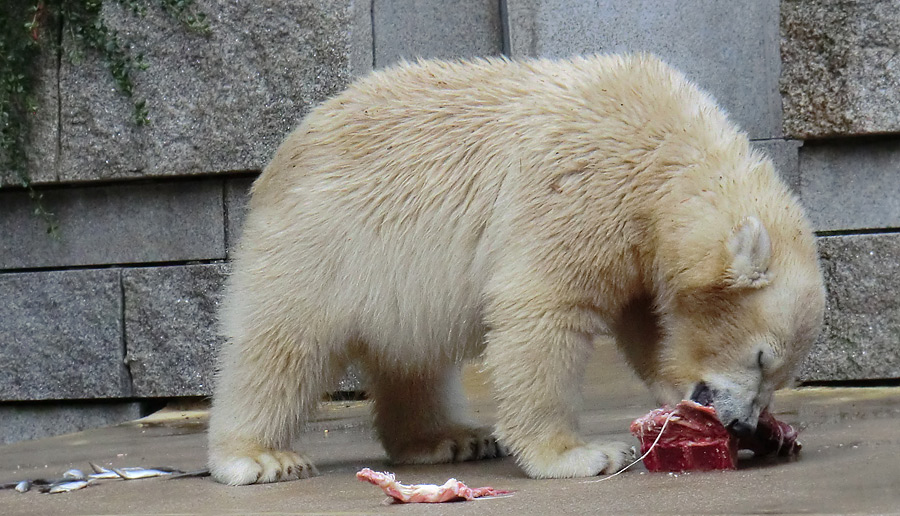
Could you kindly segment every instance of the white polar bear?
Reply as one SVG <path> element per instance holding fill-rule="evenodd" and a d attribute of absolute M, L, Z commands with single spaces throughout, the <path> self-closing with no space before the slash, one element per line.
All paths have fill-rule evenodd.
<path fill-rule="evenodd" d="M 673 402 L 702 389 L 731 428 L 750 428 L 809 348 L 821 325 L 825 297 L 813 237 L 801 208 L 776 175 L 770 161 L 750 149 L 748 141 L 704 93 L 654 57 L 641 55 L 522 61 L 489 59 L 460 62 L 424 61 L 373 73 L 313 110 L 283 144 L 256 183 L 221 314 L 225 337 L 210 422 L 209 451 L 213 478 L 232 485 L 306 477 L 315 471 L 310 461 L 290 448 L 301 425 L 347 362 L 357 361 L 366 373 L 378 434 L 390 458 L 396 462 L 426 463 L 495 457 L 507 448 L 531 477 L 579 477 L 620 470 L 628 454 L 625 444 L 585 442 L 577 433 L 576 414 L 580 378 L 596 339 L 613 338 L 661 401 Z M 495 432 L 474 426 L 466 416 L 458 377 L 461 361 L 482 356 L 499 405 Z"/>

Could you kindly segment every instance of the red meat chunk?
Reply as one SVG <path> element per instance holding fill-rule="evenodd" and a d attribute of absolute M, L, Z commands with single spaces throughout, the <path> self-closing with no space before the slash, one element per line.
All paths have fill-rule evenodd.
<path fill-rule="evenodd" d="M 797 439 L 797 431 L 788 424 L 778 421 L 768 411 L 762 412 L 755 434 L 743 440 L 731 435 L 718 419 L 714 408 L 686 400 L 679 403 L 674 409 L 666 407 L 654 410 L 631 423 L 631 432 L 641 441 L 641 455 L 648 453 L 643 462 L 649 471 L 666 471 L 675 472 L 736 469 L 738 449 L 749 449 L 757 455 L 792 455 L 798 453 L 801 447 Z M 665 424 L 665 430 L 654 447 L 653 445 Z"/>

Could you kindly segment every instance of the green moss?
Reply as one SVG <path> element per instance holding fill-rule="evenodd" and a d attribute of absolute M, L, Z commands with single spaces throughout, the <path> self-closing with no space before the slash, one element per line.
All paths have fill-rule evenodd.
<path fill-rule="evenodd" d="M 56 233 L 57 225 L 55 219 L 42 203 L 41 194 L 34 189 L 27 168 L 27 146 L 30 127 L 29 121 L 40 107 L 36 100 L 35 89 L 39 71 L 36 65 L 42 52 L 61 52 L 62 30 L 72 44 L 65 53 L 65 58 L 74 63 L 80 62 L 85 52 L 94 52 L 100 55 L 121 93 L 133 101 L 132 122 L 138 126 L 150 124 L 149 109 L 145 99 L 135 96 L 133 78 L 135 73 L 146 68 L 147 64 L 141 54 L 134 54 L 123 44 L 116 31 L 107 26 L 102 16 L 103 0 L 0 0 L 0 155 L 5 159 L 0 164 L 0 170 L 10 170 L 27 190 L 34 203 L 35 213 L 46 221 L 49 233 Z M 196 32 L 210 33 L 205 14 L 196 9 L 193 0 L 158 0 L 159 4 L 179 23 Z M 147 0 L 108 0 L 120 4 L 136 16 L 143 16 L 148 4 Z"/>

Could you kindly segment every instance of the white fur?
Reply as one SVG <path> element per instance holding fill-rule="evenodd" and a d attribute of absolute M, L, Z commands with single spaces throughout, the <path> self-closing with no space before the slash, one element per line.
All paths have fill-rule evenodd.
<path fill-rule="evenodd" d="M 728 242 L 728 249 L 731 254 L 731 263 L 728 269 L 732 287 L 749 287 L 758 288 L 766 285 L 768 281 L 766 275 L 771 257 L 771 243 L 767 231 L 756 217 L 748 216 L 734 232 Z"/>
<path fill-rule="evenodd" d="M 706 96 L 677 73 L 651 56 L 603 56 L 568 60 L 440 62 L 405 63 L 362 79 L 314 110 L 286 140 L 256 183 L 221 314 L 225 337 L 210 424 L 210 466 L 216 480 L 236 484 L 288 479 L 287 465 L 311 472 L 311 464 L 300 455 L 284 454 L 325 389 L 349 360 L 359 361 L 367 373 L 378 433 L 390 456 L 398 462 L 430 462 L 484 458 L 502 454 L 502 446 L 466 419 L 457 370 L 463 359 L 483 355 L 499 404 L 495 434 L 532 477 L 576 477 L 616 471 L 625 463 L 626 445 L 585 444 L 576 431 L 580 378 L 596 337 L 615 336 L 638 373 L 659 393 L 682 392 L 708 374 L 735 375 L 754 347 L 766 342 L 778 366 L 765 375 L 775 384 L 806 350 L 821 323 L 821 279 L 812 238 L 801 209 L 774 172 L 770 162 L 750 150 L 747 139 Z"/>

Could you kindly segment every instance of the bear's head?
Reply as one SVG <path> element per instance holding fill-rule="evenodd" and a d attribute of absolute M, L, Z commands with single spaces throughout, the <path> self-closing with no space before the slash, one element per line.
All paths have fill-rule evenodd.
<path fill-rule="evenodd" d="M 769 406 L 775 390 L 787 385 L 817 338 L 823 321 L 825 293 L 813 238 L 804 221 L 791 217 L 784 219 L 768 217 L 771 230 L 756 216 L 742 216 L 726 231 L 706 235 L 706 248 L 693 268 L 683 268 L 662 302 L 666 306 L 658 311 L 661 339 L 658 349 L 659 375 L 650 382 L 664 403 L 674 403 L 683 398 L 714 406 L 722 423 L 738 435 L 755 430 L 760 412 Z"/>

